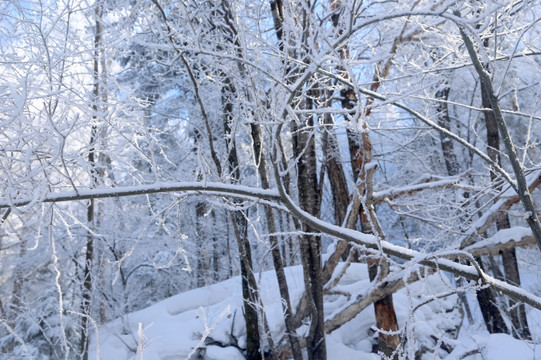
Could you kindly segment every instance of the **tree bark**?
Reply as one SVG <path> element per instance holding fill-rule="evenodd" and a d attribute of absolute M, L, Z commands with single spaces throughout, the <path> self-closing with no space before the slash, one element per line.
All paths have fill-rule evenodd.
<path fill-rule="evenodd" d="M 263 352 L 261 346 L 260 321 L 258 311 L 260 304 L 259 293 L 257 283 L 253 271 L 253 266 L 250 243 L 247 234 L 247 220 L 242 211 L 237 210 L 230 213 L 237 240 L 239 251 L 242 282 L 245 324 L 246 324 L 247 348 L 247 360 L 256 360 L 263 359 Z M 235 139 L 235 134 L 232 133 L 230 123 L 233 118 L 232 114 L 233 110 L 232 96 L 236 93 L 235 88 L 228 77 L 225 76 L 222 91 L 222 99 L 224 114 L 224 124 L 226 144 L 229 151 L 228 158 L 229 172 L 231 181 L 236 184 L 240 182 L 240 173 L 238 156 Z"/>
<path fill-rule="evenodd" d="M 279 245 L 278 240 L 275 234 L 277 231 L 274 213 L 272 209 L 268 207 L 264 207 L 265 214 L 267 222 L 267 229 L 270 234 L 269 238 L 273 263 L 276 273 L 277 280 L 282 300 L 282 309 L 285 314 L 284 320 L 287 334 L 291 347 L 294 360 L 302 360 L 302 353 L 299 340 L 297 336 L 293 320 L 293 315 L 290 297 Z M 253 143 L 254 155 L 258 170 L 262 188 L 267 189 L 270 187 L 269 177 L 264 148 L 262 145 L 262 139 L 261 130 L 259 124 L 250 124 Z"/>
<path fill-rule="evenodd" d="M 208 266 L 205 260 L 206 256 L 205 251 L 205 246 L 207 243 L 207 237 L 208 235 L 205 228 L 205 215 L 207 212 L 207 206 L 205 202 L 198 200 L 195 206 L 195 217 L 196 215 L 195 224 L 195 233 L 197 237 L 196 241 L 199 243 L 197 251 L 196 272 L 195 286 L 199 288 L 206 286 L 206 280 L 208 272 Z"/>
<path fill-rule="evenodd" d="M 360 129 L 348 129 L 347 133 L 353 174 L 360 196 L 365 196 L 367 182 L 373 181 L 367 177 L 374 175 L 368 173 L 367 166 L 372 166 L 372 145 L 368 133 L 367 121 L 371 113 L 371 108 L 374 98 L 369 96 L 366 101 L 363 116 L 363 122 Z M 376 319 L 376 326 L 384 332 L 379 332 L 379 350 L 390 356 L 401 342 L 397 333 L 398 327 L 397 320 L 392 298 L 392 293 L 374 303 L 374 308 Z M 388 274 L 387 259 L 369 256 L 367 260 L 370 281 L 383 278 Z M 399 37 L 395 39 L 391 52 L 391 58 L 386 62 L 381 70 L 377 66 L 370 89 L 375 92 L 380 87 L 380 79 L 388 74 L 391 64 L 391 60 L 395 53 L 405 29 L 404 27 Z M 358 211 L 362 233 L 373 234 L 372 223 L 376 218 L 375 209 L 372 210 L 372 214 L 368 214 L 369 209 L 364 208 L 368 205 L 372 207 L 372 204 L 362 204 Z M 357 96 L 353 88 L 346 87 L 341 90 L 341 102 L 344 109 L 351 110 L 356 106 L 358 101 Z M 333 21 L 335 27 L 339 27 L 339 15 L 342 5 L 341 0 L 334 0 L 332 4 L 335 14 Z M 348 55 L 347 48 L 341 48 L 340 55 L 343 59 L 347 59 Z M 354 122 L 360 119 L 347 119 Z"/>
<path fill-rule="evenodd" d="M 492 111 L 485 111 L 484 116 L 487 135 L 487 152 L 492 161 L 501 166 L 500 145 L 499 131 L 496 120 Z M 527 320 L 524 304 L 517 304 L 513 299 L 509 299 L 509 313 L 513 326 L 512 335 L 520 339 L 532 339 Z M 515 248 L 511 248 L 502 250 L 502 260 L 505 276 L 504 280 L 516 286 L 520 287 L 520 278 Z M 510 229 L 510 224 L 507 212 L 502 211 L 498 213 L 496 220 L 496 226 L 497 230 Z M 481 82 L 481 91 L 483 108 L 490 109 L 491 105 L 488 92 L 485 83 Z M 497 190 L 501 190 L 501 184 L 497 184 L 499 179 L 495 171 L 491 168 L 490 173 L 491 180 Z"/>
<path fill-rule="evenodd" d="M 319 235 L 315 235 L 316 230 L 305 224 L 301 224 L 303 234 L 299 236 L 301 259 L 303 266 L 305 289 L 309 299 L 310 326 L 306 340 L 306 347 L 309 360 L 326 360 L 326 352 L 323 309 L 323 281 L 321 273 L 321 239 Z M 317 164 L 314 125 L 314 118 L 311 114 L 301 118 L 297 125 L 294 118 L 290 120 L 291 127 L 293 155 L 297 161 L 297 188 L 300 208 L 312 215 L 318 216 L 320 211 L 320 196 L 317 172 Z M 284 51 L 284 30 L 285 18 L 284 3 L 280 0 L 271 1 L 271 10 L 280 50 Z M 307 41 L 310 36 L 309 9 L 312 9 L 308 0 L 299 11 L 298 18 L 287 20 L 298 21 L 302 30 L 302 41 Z M 312 95 L 306 96 L 297 91 L 300 99 L 296 105 L 303 109 L 313 109 Z M 310 60 L 307 52 L 310 46 L 302 42 L 302 48 L 299 54 L 291 54 L 300 58 L 308 64 Z M 289 63 L 285 63 L 285 72 L 289 76 L 292 68 Z"/>
<path fill-rule="evenodd" d="M 309 360 L 322 360 L 326 358 L 326 353 L 323 308 L 323 280 L 321 274 L 321 238 L 317 235 L 312 235 L 317 231 L 304 223 L 302 229 L 304 233 L 300 238 L 301 258 L 305 272 L 305 283 L 310 296 L 310 315 L 311 319 L 309 333 L 306 340 L 306 344 Z M 320 203 L 314 135 L 312 131 L 314 124 L 313 118 L 309 116 L 306 120 L 306 128 L 301 128 L 292 122 L 293 146 L 294 155 L 297 160 L 297 188 L 300 207 L 311 215 L 318 216 L 320 209 Z M 311 108 L 311 104 L 308 99 L 306 108 Z"/>
<path fill-rule="evenodd" d="M 493 290 L 489 287 L 477 290 L 477 297 L 483 318 L 488 331 L 491 333 L 508 333 L 508 329 L 496 301 L 496 297 Z M 483 270 L 481 259 L 477 257 L 476 259 L 475 259 Z"/>
<path fill-rule="evenodd" d="M 450 90 L 449 82 L 445 79 L 442 84 L 442 87 L 436 92 L 435 96 L 439 100 L 437 108 L 437 115 L 438 125 L 444 129 L 450 131 L 451 127 L 451 121 L 449 116 L 448 101 Z M 442 151 L 447 173 L 450 176 L 456 176 L 459 174 L 460 168 L 454 149 L 454 143 L 448 135 L 442 132 L 439 132 Z M 473 324 L 473 319 L 467 297 L 462 291 L 458 293 L 459 298 L 463 305 L 469 322 Z M 462 279 L 457 279 L 457 285 L 461 285 Z"/>
<path fill-rule="evenodd" d="M 99 104 L 103 90 L 100 83 L 100 68 L 101 58 L 100 54 L 102 46 L 102 19 L 104 7 L 101 1 L 95 5 L 95 30 L 93 45 L 93 93 L 92 116 L 94 123 L 91 128 L 91 132 L 88 157 L 88 161 L 90 165 L 91 188 L 97 187 L 98 181 L 98 171 L 96 167 L 98 159 L 98 150 L 99 136 L 97 123 L 99 115 L 100 108 Z M 83 285 L 81 306 L 81 328 L 80 347 L 79 351 L 83 360 L 88 360 L 88 344 L 89 340 L 88 331 L 88 320 L 90 317 L 93 280 L 92 271 L 94 252 L 94 244 L 93 231 L 95 227 L 95 200 L 90 198 L 87 208 L 87 214 L 86 218 L 88 229 L 86 240 L 86 248 L 83 275 Z"/>
<path fill-rule="evenodd" d="M 246 329 L 246 360 L 259 360 L 263 359 L 263 354 L 260 347 L 261 341 L 259 327 L 260 321 L 257 309 L 259 302 L 258 296 L 257 283 L 252 271 L 251 254 L 250 244 L 247 238 L 247 229 L 245 222 L 245 217 L 238 211 L 230 213 L 231 218 L 240 255 L 240 261 L 242 284 L 244 314 Z"/>
<path fill-rule="evenodd" d="M 451 127 L 450 128 L 451 121 L 449 115 L 448 100 L 450 89 L 448 81 L 444 80 L 441 88 L 437 91 L 435 96 L 439 100 L 437 108 L 437 115 L 438 125 L 446 130 L 450 131 Z M 449 176 L 455 176 L 459 174 L 460 168 L 454 149 L 454 143 L 448 135 L 442 132 L 439 132 L 443 156 L 447 172 Z"/>

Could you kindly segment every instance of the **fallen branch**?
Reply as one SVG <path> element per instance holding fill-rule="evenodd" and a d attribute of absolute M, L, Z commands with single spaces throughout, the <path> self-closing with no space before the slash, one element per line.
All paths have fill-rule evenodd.
<path fill-rule="evenodd" d="M 467 247 L 463 250 L 468 252 L 475 256 L 497 255 L 501 254 L 502 251 L 516 247 L 529 247 L 537 245 L 535 239 L 532 235 L 531 229 L 524 227 L 512 227 L 514 228 L 500 230 L 492 237 L 479 241 L 474 244 Z"/>
<path fill-rule="evenodd" d="M 460 248 L 463 249 L 471 245 L 488 229 L 490 225 L 494 223 L 500 212 L 509 210 L 513 205 L 520 202 L 520 198 L 514 190 L 510 188 L 510 189 L 500 196 L 498 201 L 490 207 L 490 209 L 471 226 L 465 236 L 460 240 Z M 539 170 L 527 176 L 527 185 L 530 192 L 537 188 L 541 183 L 541 170 Z"/>
<path fill-rule="evenodd" d="M 425 271 L 424 272 L 420 269 L 420 271 L 413 272 L 408 276 L 406 281 L 404 281 L 404 276 L 398 276 L 403 272 L 390 274 L 387 278 L 377 284 L 365 294 L 358 295 L 355 299 L 351 300 L 349 305 L 333 315 L 327 320 L 325 322 L 325 332 L 328 334 L 332 332 L 351 320 L 362 311 L 377 301 L 400 290 L 406 285 L 417 281 L 425 277 L 434 272 L 433 270 Z M 421 277 L 420 272 L 423 272 Z"/>

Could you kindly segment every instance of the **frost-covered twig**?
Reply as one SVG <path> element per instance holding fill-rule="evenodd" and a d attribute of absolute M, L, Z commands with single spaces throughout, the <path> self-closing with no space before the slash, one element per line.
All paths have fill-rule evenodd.
<path fill-rule="evenodd" d="M 203 334 L 201 336 L 200 340 L 197 344 L 187 356 L 185 359 L 187 360 L 191 359 L 192 355 L 204 344 L 205 340 L 216 327 L 221 320 L 226 316 L 231 315 L 230 306 L 229 304 L 218 316 L 218 317 L 209 328 L 205 311 L 203 307 L 199 307 L 200 313 L 203 318 L 203 322 L 204 330 Z"/>
<path fill-rule="evenodd" d="M 26 353 L 28 354 L 28 358 L 30 359 L 34 359 L 27 346 L 26 342 L 22 339 L 20 335 L 16 333 L 12 327 L 3 319 L 0 319 L 0 323 L 5 327 L 10 334 L 14 336 L 21 345 Z"/>
<path fill-rule="evenodd" d="M 88 318 L 94 327 L 95 328 L 96 336 L 96 360 L 100 360 L 100 352 L 101 354 L 100 345 L 101 345 L 99 333 L 99 328 L 97 322 L 90 316 L 89 315 L 74 311 L 68 309 L 67 313 L 69 313 L 83 317 L 84 317 Z"/>

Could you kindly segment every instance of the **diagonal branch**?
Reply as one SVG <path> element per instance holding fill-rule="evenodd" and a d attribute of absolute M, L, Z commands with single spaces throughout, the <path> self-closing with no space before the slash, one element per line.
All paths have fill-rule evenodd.
<path fill-rule="evenodd" d="M 541 223 L 535 209 L 531 195 L 528 187 L 524 169 L 521 163 L 511 137 L 497 97 L 494 89 L 491 77 L 481 62 L 473 43 L 469 36 L 465 33 L 463 24 L 457 22 L 460 33 L 473 64 L 481 82 L 485 87 L 492 111 L 504 144 L 506 148 L 506 153 L 515 174 L 516 180 L 510 183 L 516 190 L 526 212 L 526 220 L 531 229 L 540 250 L 541 250 Z M 459 18 L 461 17 L 459 10 L 455 10 L 453 14 Z"/>
<path fill-rule="evenodd" d="M 407 260 L 412 260 L 419 264 L 468 278 L 490 286 L 516 301 L 523 302 L 541 311 L 541 298 L 529 293 L 521 288 L 511 285 L 485 274 L 479 267 L 464 265 L 449 259 L 454 259 L 458 256 L 464 256 L 471 259 L 471 254 L 464 251 L 456 250 L 434 254 L 426 254 L 386 242 L 379 242 L 375 236 L 348 229 L 322 221 L 306 212 L 296 205 L 286 191 L 281 181 L 280 172 L 276 160 L 278 155 L 277 144 L 283 124 L 275 127 L 275 139 L 273 151 L 273 166 L 277 187 L 283 202 L 294 217 L 321 232 L 328 235 L 369 249 L 382 250 L 385 254 Z"/>
<path fill-rule="evenodd" d="M 488 229 L 490 225 L 496 221 L 498 214 L 511 208 L 512 206 L 520 201 L 520 196 L 511 189 L 510 189 L 500 196 L 498 201 L 490 207 L 488 211 L 484 213 L 481 217 L 472 224 L 467 232 L 460 242 L 460 248 L 463 249 L 475 242 L 478 237 Z M 529 175 L 527 181 L 529 191 L 532 191 L 541 185 L 541 171 L 537 171 Z"/>

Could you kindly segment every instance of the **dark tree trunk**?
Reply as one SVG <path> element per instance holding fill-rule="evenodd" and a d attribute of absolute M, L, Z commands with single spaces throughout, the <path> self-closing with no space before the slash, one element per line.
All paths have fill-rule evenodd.
<path fill-rule="evenodd" d="M 477 297 L 484 321 L 486 325 L 487 329 L 490 333 L 508 333 L 508 328 L 505 322 L 498 306 L 496 302 L 496 297 L 494 293 L 491 288 L 483 288 L 477 292 Z M 480 257 L 475 259 L 483 270 L 483 265 Z"/>
<path fill-rule="evenodd" d="M 311 317 L 309 333 L 306 339 L 306 345 L 309 360 L 321 360 L 326 359 L 326 353 L 323 310 L 323 284 L 321 264 L 321 238 L 317 235 L 312 235 L 315 231 L 307 225 L 303 225 L 302 229 L 305 234 L 300 236 L 301 246 L 301 255 L 305 276 L 305 288 L 310 297 Z M 315 147 L 315 141 L 313 131 L 314 120 L 310 115 L 306 120 L 306 128 L 299 128 L 294 122 L 292 126 L 293 142 L 293 150 L 298 161 L 297 166 L 297 187 L 300 207 L 312 215 L 318 217 L 320 209 L 320 202 Z M 311 108 L 310 100 L 305 108 Z"/>
<path fill-rule="evenodd" d="M 269 237 L 273 262 L 276 273 L 279 288 L 282 300 L 282 309 L 286 315 L 284 319 L 287 334 L 291 347 L 294 360 L 302 360 L 302 353 L 299 340 L 297 337 L 296 330 L 293 321 L 293 315 L 288 287 L 278 241 L 276 235 L 271 235 Z M 259 124 L 251 124 L 251 131 L 253 143 L 254 154 L 261 182 L 262 188 L 267 189 L 270 187 L 269 178 L 264 149 L 262 145 L 262 136 Z M 274 214 L 272 209 L 268 207 L 264 207 L 267 223 L 268 233 L 273 234 L 277 232 Z"/>
<path fill-rule="evenodd" d="M 329 181 L 333 200 L 334 214 L 335 225 L 354 228 L 355 223 L 349 225 L 345 222 L 348 206 L 350 201 L 346 175 L 342 164 L 339 144 L 335 132 L 335 122 L 332 114 L 325 114 L 323 118 L 324 130 L 323 135 L 322 148 L 324 161 L 323 165 Z M 346 260 L 352 248 L 347 242 L 339 241 L 334 251 L 325 262 L 323 270 L 323 282 L 325 283 L 330 280 L 334 271 L 340 260 Z M 324 89 L 324 107 L 332 107 L 332 92 Z M 323 83 L 321 87 L 326 88 Z"/>
<path fill-rule="evenodd" d="M 81 306 L 81 314 L 83 314 L 81 321 L 81 330 L 80 351 L 83 360 L 88 360 L 88 320 L 90 316 L 91 295 L 92 289 L 92 270 L 94 246 L 93 241 L 93 236 L 90 232 L 87 236 L 85 259 L 83 277 L 83 290 Z M 94 199 L 91 199 L 87 208 L 87 220 L 88 224 L 93 224 L 94 216 Z"/>
<path fill-rule="evenodd" d="M 206 221 L 205 216 L 207 212 L 207 204 L 203 201 L 198 201 L 195 206 L 196 224 L 196 233 L 198 245 L 196 268 L 196 285 L 198 288 L 202 287 L 206 285 L 206 280 L 208 272 L 208 266 L 205 260 L 207 256 L 205 253 L 205 247 L 207 240 L 208 235 L 206 231 L 205 222 Z"/>
<path fill-rule="evenodd" d="M 366 166 L 372 161 L 372 146 L 367 132 L 363 131 L 360 135 L 349 130 L 348 135 L 350 154 L 352 157 L 352 170 L 360 189 L 361 196 L 365 195 L 364 188 L 367 180 L 366 175 Z M 392 294 L 387 296 L 375 302 L 374 305 L 377 327 L 385 332 L 398 332 L 398 326 L 392 298 Z M 378 350 L 382 351 L 385 355 L 390 356 L 396 349 L 400 343 L 400 339 L 398 335 L 388 335 L 383 332 L 379 334 L 379 343 Z M 367 265 L 369 269 L 369 277 L 372 282 L 385 276 L 384 272 L 380 273 L 379 267 L 387 268 L 386 259 L 381 263 L 382 259 L 369 257 L 367 260 Z M 373 231 L 367 208 L 366 210 L 361 204 L 359 211 L 359 217 L 361 225 L 361 232 L 368 234 L 373 234 Z M 367 102 L 368 109 L 373 99 L 368 99 Z M 370 115 L 370 111 L 366 111 L 365 120 Z M 379 278 L 375 277 L 379 272 Z"/>
<path fill-rule="evenodd" d="M 304 276 L 305 290 L 309 298 L 310 327 L 306 339 L 306 347 L 309 360 L 326 360 L 326 349 L 323 310 L 323 284 L 321 264 L 321 239 L 312 228 L 304 224 L 300 226 L 303 233 L 300 237 L 300 250 Z M 317 171 L 317 164 L 314 125 L 314 116 L 308 115 L 301 119 L 299 125 L 291 119 L 292 145 L 293 152 L 297 163 L 297 188 L 300 208 L 314 216 L 319 216 L 320 208 L 320 195 Z M 284 25 L 284 3 L 280 0 L 270 2 L 278 43 L 280 50 L 284 51 Z M 307 19 L 310 17 L 305 12 L 311 8 L 308 0 L 306 6 L 299 10 L 299 18 L 287 20 L 298 21 L 302 27 L 304 42 L 310 37 L 310 26 Z M 313 109 L 312 97 L 304 95 L 299 91 L 299 99 L 295 106 L 304 109 Z M 295 54 L 306 62 L 311 62 L 306 52 L 310 47 L 303 44 L 299 54 Z M 291 69 L 289 64 L 285 63 L 285 73 L 290 75 Z"/>
<path fill-rule="evenodd" d="M 100 84 L 100 54 L 102 46 L 102 25 L 101 21 L 103 14 L 103 3 L 99 2 L 95 6 L 95 24 L 93 46 L 93 102 L 92 107 L 94 124 L 91 129 L 88 159 L 90 166 L 91 188 L 97 187 L 98 179 L 98 172 L 96 165 L 98 158 L 97 147 L 99 134 L 96 123 L 98 119 L 100 108 L 99 104 L 102 91 Z M 82 314 L 80 325 L 81 329 L 81 334 L 79 348 L 82 360 L 88 360 L 88 344 L 89 340 L 88 327 L 88 321 L 90 317 L 92 290 L 92 269 L 94 253 L 94 240 L 92 232 L 94 227 L 95 207 L 95 199 L 90 199 L 87 208 L 87 225 L 89 230 L 86 237 L 86 249 L 84 263 L 82 296 L 80 313 Z"/>
<path fill-rule="evenodd" d="M 444 80 L 440 89 L 436 92 L 435 97 L 440 100 L 437 106 L 437 117 L 438 125 L 447 130 L 450 131 L 451 127 L 451 121 L 449 116 L 448 101 L 450 90 L 449 84 L 447 80 Z M 460 168 L 454 149 L 454 142 L 448 135 L 442 132 L 439 132 L 440 136 L 440 142 L 447 173 L 450 176 L 455 176 L 459 174 Z M 463 292 L 459 292 L 458 296 L 464 307 L 468 321 L 472 323 L 473 319 L 467 297 Z M 462 281 L 461 279 L 457 280 L 457 284 L 460 285 Z"/>
<path fill-rule="evenodd" d="M 363 129 L 348 129 L 347 134 L 354 180 L 361 196 L 365 196 L 367 181 L 371 181 L 368 177 L 367 165 L 372 162 L 372 145 L 368 133 L 367 121 L 371 113 L 371 108 L 374 98 L 368 97 L 365 104 Z M 388 335 L 384 332 L 398 332 L 398 325 L 391 294 L 374 303 L 374 308 L 377 327 L 384 331 L 379 334 L 379 350 L 390 356 L 401 342 L 397 334 Z M 388 271 L 387 259 L 368 257 L 367 259 L 370 281 L 380 280 L 387 275 Z M 372 208 L 372 215 L 368 214 L 369 209 L 360 206 L 358 210 L 362 233 L 373 234 L 370 216 L 375 217 L 375 210 Z M 358 99 L 353 88 L 343 88 L 341 92 L 341 102 L 344 109 L 351 110 L 357 105 Z M 374 74 L 370 89 L 375 92 L 380 87 L 380 77 L 385 77 L 389 71 L 391 62 L 388 60 L 380 74 L 379 67 Z M 339 14 L 342 5 L 340 0 L 334 0 L 332 5 L 335 13 Z M 344 58 L 349 57 L 347 47 L 340 50 L 340 55 Z M 399 41 L 397 37 L 390 55 L 393 56 Z M 334 27 L 339 26 L 339 17 L 337 15 L 333 18 Z"/>
<path fill-rule="evenodd" d="M 323 148 L 324 164 L 327 176 L 329 180 L 333 200 L 335 224 L 339 226 L 344 225 L 347 209 L 349 202 L 349 194 L 346 177 L 341 161 L 340 150 L 337 138 L 334 132 L 335 122 L 331 114 L 326 114 L 323 118 L 324 129 L 323 138 Z M 324 106 L 332 106 L 332 93 L 326 92 L 325 96 L 327 100 Z"/>
<path fill-rule="evenodd" d="M 346 178 L 343 166 L 341 161 L 339 145 L 334 132 L 334 120 L 330 114 L 326 114 L 323 119 L 325 127 L 323 135 L 323 148 L 324 164 L 327 176 L 329 181 L 333 199 L 335 225 L 354 228 L 355 222 L 349 225 L 345 223 L 347 210 L 349 203 L 349 192 Z M 351 246 L 343 241 L 339 241 L 333 254 L 331 254 L 325 264 L 323 271 L 324 283 L 330 280 L 334 271 L 340 260 L 346 260 L 347 257 L 351 250 Z M 331 99 L 332 94 L 326 94 L 326 99 Z M 331 107 L 331 104 L 326 105 Z"/>
<path fill-rule="evenodd" d="M 262 360 L 263 356 L 260 345 L 261 341 L 259 327 L 259 318 L 257 308 L 259 303 L 257 285 L 255 278 L 252 271 L 251 252 L 250 245 L 247 236 L 247 228 L 246 219 L 240 211 L 236 211 L 231 213 L 232 222 L 239 249 L 243 296 L 244 314 L 246 329 L 246 360 Z"/>
<path fill-rule="evenodd" d="M 253 266 L 250 243 L 249 243 L 247 231 L 248 226 L 246 217 L 240 210 L 231 212 L 231 218 L 235 232 L 240 255 L 240 262 L 242 282 L 245 324 L 246 324 L 247 348 L 247 360 L 259 360 L 263 358 L 263 352 L 261 348 L 261 337 L 259 329 L 260 320 L 258 313 L 258 306 L 260 305 L 259 296 L 256 279 L 253 273 Z M 224 126 L 226 143 L 228 150 L 228 162 L 231 182 L 239 184 L 240 176 L 239 162 L 235 140 L 235 135 L 231 131 L 231 126 L 233 107 L 232 99 L 236 92 L 234 87 L 229 78 L 225 75 L 222 91 L 222 101 L 224 109 Z"/>
<path fill-rule="evenodd" d="M 447 172 L 449 176 L 455 176 L 459 174 L 460 168 L 454 149 L 454 142 L 448 135 L 442 132 L 439 132 L 444 161 L 446 166 Z M 438 125 L 447 130 L 451 129 L 451 124 L 448 107 L 448 100 L 450 89 L 448 82 L 445 79 L 441 89 L 438 90 L 435 95 L 437 99 L 441 100 L 437 106 L 437 117 Z"/>
<path fill-rule="evenodd" d="M 500 142 L 498 126 L 493 111 L 485 111 L 484 115 L 487 134 L 487 152 L 491 160 L 501 166 L 500 148 Z M 518 304 L 513 300 L 509 298 L 509 313 L 513 326 L 512 333 L 514 337 L 531 340 L 531 335 L 527 320 L 524 304 Z M 511 284 L 520 287 L 520 279 L 518 266 L 515 249 L 511 248 L 502 251 L 502 260 L 505 278 L 504 280 Z M 510 228 L 510 224 L 508 216 L 506 212 L 501 212 L 496 220 L 497 231 Z M 486 85 L 481 81 L 482 104 L 483 108 L 490 109 L 491 105 L 488 96 Z M 492 182 L 495 183 L 499 180 L 495 171 L 491 168 L 490 173 Z M 501 189 L 501 185 L 495 184 L 496 189 Z"/>

